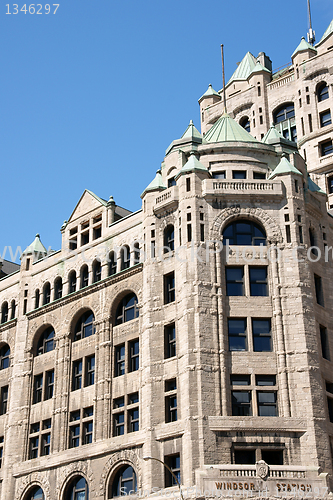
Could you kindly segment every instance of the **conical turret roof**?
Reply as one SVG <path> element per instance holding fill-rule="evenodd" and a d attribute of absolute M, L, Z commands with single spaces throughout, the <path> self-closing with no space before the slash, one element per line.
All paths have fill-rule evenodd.
<path fill-rule="evenodd" d="M 141 199 L 143 197 L 146 192 L 158 190 L 162 190 L 166 189 L 166 186 L 164 185 L 161 173 L 161 169 L 157 170 L 155 177 L 151 182 L 145 189 L 141 195 Z"/>
<path fill-rule="evenodd" d="M 238 80 L 246 80 L 253 71 L 255 68 L 257 61 L 255 57 L 249 52 L 246 53 L 246 54 L 231 77 L 227 84 L 228 85 L 232 82 Z"/>
<path fill-rule="evenodd" d="M 199 171 L 207 172 L 208 174 L 208 169 L 198 160 L 193 152 L 192 152 L 188 160 L 183 166 L 176 176 L 176 180 L 180 175 L 186 174 L 190 172 Z"/>
<path fill-rule="evenodd" d="M 283 155 L 279 163 L 272 173 L 269 177 L 268 179 L 270 180 L 277 176 L 278 175 L 284 175 L 290 173 L 298 174 L 302 176 L 302 174 L 297 168 L 292 165 L 286 157 L 287 156 Z"/>
<path fill-rule="evenodd" d="M 294 52 L 291 57 L 293 58 L 297 53 L 307 50 L 311 50 L 316 53 L 317 51 L 311 44 L 306 41 L 304 37 L 303 36 L 300 43 Z"/>
<path fill-rule="evenodd" d="M 325 191 L 324 191 L 313 181 L 309 175 L 308 176 L 308 187 L 311 192 L 316 192 L 321 194 L 325 194 L 326 195 Z"/>
<path fill-rule="evenodd" d="M 220 142 L 226 142 L 230 141 L 237 142 L 259 142 L 251 135 L 240 125 L 225 112 L 209 130 L 205 135 L 204 138 L 207 143 Z"/>
<path fill-rule="evenodd" d="M 33 254 L 37 254 L 41 257 L 40 258 L 46 255 L 47 255 L 47 251 L 40 239 L 40 235 L 37 233 L 35 238 L 33 242 L 25 249 L 21 256 L 26 255 Z"/>
<path fill-rule="evenodd" d="M 192 120 L 190 120 L 190 122 L 187 128 L 181 137 L 181 139 L 187 138 L 191 139 L 196 138 L 202 139 L 202 136 L 195 126 Z"/>
<path fill-rule="evenodd" d="M 199 103 L 204 97 L 219 96 L 217 97 L 221 98 L 220 94 L 214 90 L 211 84 L 209 84 L 208 88 L 204 94 L 199 98 Z"/>

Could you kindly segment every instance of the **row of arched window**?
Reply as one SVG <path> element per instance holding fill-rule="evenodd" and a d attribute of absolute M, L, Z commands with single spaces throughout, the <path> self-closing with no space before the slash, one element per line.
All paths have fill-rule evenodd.
<path fill-rule="evenodd" d="M 108 276 L 111 276 L 130 267 L 131 263 L 131 254 L 129 246 L 125 245 L 120 249 L 120 261 L 118 265 L 117 253 L 115 251 L 111 251 L 108 258 Z M 70 271 L 68 278 L 68 294 L 73 293 L 78 289 L 82 289 L 88 286 L 89 282 L 89 269 L 87 264 L 84 264 L 80 270 L 78 283 L 77 274 L 75 270 Z M 36 288 L 35 295 L 35 309 L 51 302 L 51 284 L 47 281 L 43 287 L 42 291 Z M 96 283 L 101 280 L 102 272 L 102 265 L 100 259 L 95 259 L 92 264 L 92 283 Z M 64 292 L 63 282 L 61 277 L 57 277 L 54 282 L 54 300 L 62 298 Z M 133 265 L 140 263 L 140 252 L 139 243 L 134 243 L 133 261 Z"/>
<path fill-rule="evenodd" d="M 122 465 L 109 481 L 107 498 L 109 499 L 125 495 L 134 494 L 137 490 L 137 481 L 134 469 L 129 465 Z M 65 489 L 63 500 L 89 500 L 89 486 L 87 480 L 81 475 L 77 475 L 71 479 Z M 45 500 L 46 497 L 42 488 L 36 485 L 31 487 L 31 488 L 25 496 L 23 500 Z"/>
<path fill-rule="evenodd" d="M 15 318 L 16 310 L 16 303 L 14 299 L 13 301 L 12 299 L 10 309 L 7 301 L 4 302 L 1 307 L 1 313 L 0 322 L 1 324 L 5 323 L 9 320 Z"/>

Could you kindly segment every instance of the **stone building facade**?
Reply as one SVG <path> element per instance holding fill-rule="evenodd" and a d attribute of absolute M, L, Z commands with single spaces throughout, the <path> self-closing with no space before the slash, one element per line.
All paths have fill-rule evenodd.
<path fill-rule="evenodd" d="M 124 494 L 135 497 L 151 494 L 158 498 L 179 494 L 178 479 L 184 497 L 196 498 L 222 496 L 237 497 L 261 496 L 281 498 L 324 498 L 332 488 L 333 407 L 332 264 L 332 216 L 327 211 L 327 183 L 332 155 L 317 156 L 318 144 L 328 142 L 332 129 L 330 123 L 321 128 L 316 121 L 323 105 L 315 103 L 323 81 L 327 89 L 326 108 L 332 101 L 333 23 L 316 48 L 304 47 L 293 55 L 293 65 L 279 75 L 271 75 L 268 58 L 261 53 L 254 77 L 244 76 L 251 57 L 227 86 L 227 113 L 222 110 L 221 95 L 211 89 L 201 98 L 202 136 L 191 122 L 181 138 L 170 144 L 160 170 L 141 196 L 143 207 L 134 214 L 116 205 L 112 197 L 107 201 L 86 190 L 62 228 L 62 249 L 48 253 L 38 236 L 22 254 L 20 269 L 0 279 L 0 498 L 20 500 L 107 500 Z M 298 115 L 298 81 L 302 100 L 309 93 L 314 132 L 298 132 L 306 115 Z M 270 126 L 271 114 L 285 102 L 294 104 L 295 114 L 277 122 L 277 127 Z"/>

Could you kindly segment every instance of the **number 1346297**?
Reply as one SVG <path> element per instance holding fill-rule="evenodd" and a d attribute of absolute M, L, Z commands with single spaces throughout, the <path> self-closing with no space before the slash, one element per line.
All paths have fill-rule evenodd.
<path fill-rule="evenodd" d="M 7 9 L 6 14 L 17 14 L 21 13 L 28 14 L 56 14 L 60 4 L 25 4 L 21 7 L 17 4 L 6 4 Z"/>

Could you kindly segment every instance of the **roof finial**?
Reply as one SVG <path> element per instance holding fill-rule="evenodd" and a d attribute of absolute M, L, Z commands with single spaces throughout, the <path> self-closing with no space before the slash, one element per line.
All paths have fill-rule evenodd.
<path fill-rule="evenodd" d="M 224 48 L 223 44 L 221 44 L 221 48 L 222 66 L 223 86 L 223 99 L 224 109 L 224 113 L 227 113 L 226 100 L 225 80 L 225 76 L 224 61 Z"/>
<path fill-rule="evenodd" d="M 307 0 L 308 6 L 308 12 L 309 26 L 309 30 L 307 34 L 308 43 L 309 43 L 312 45 L 314 45 L 315 39 L 315 32 L 312 28 L 311 15 L 310 4 L 310 0 Z"/>

